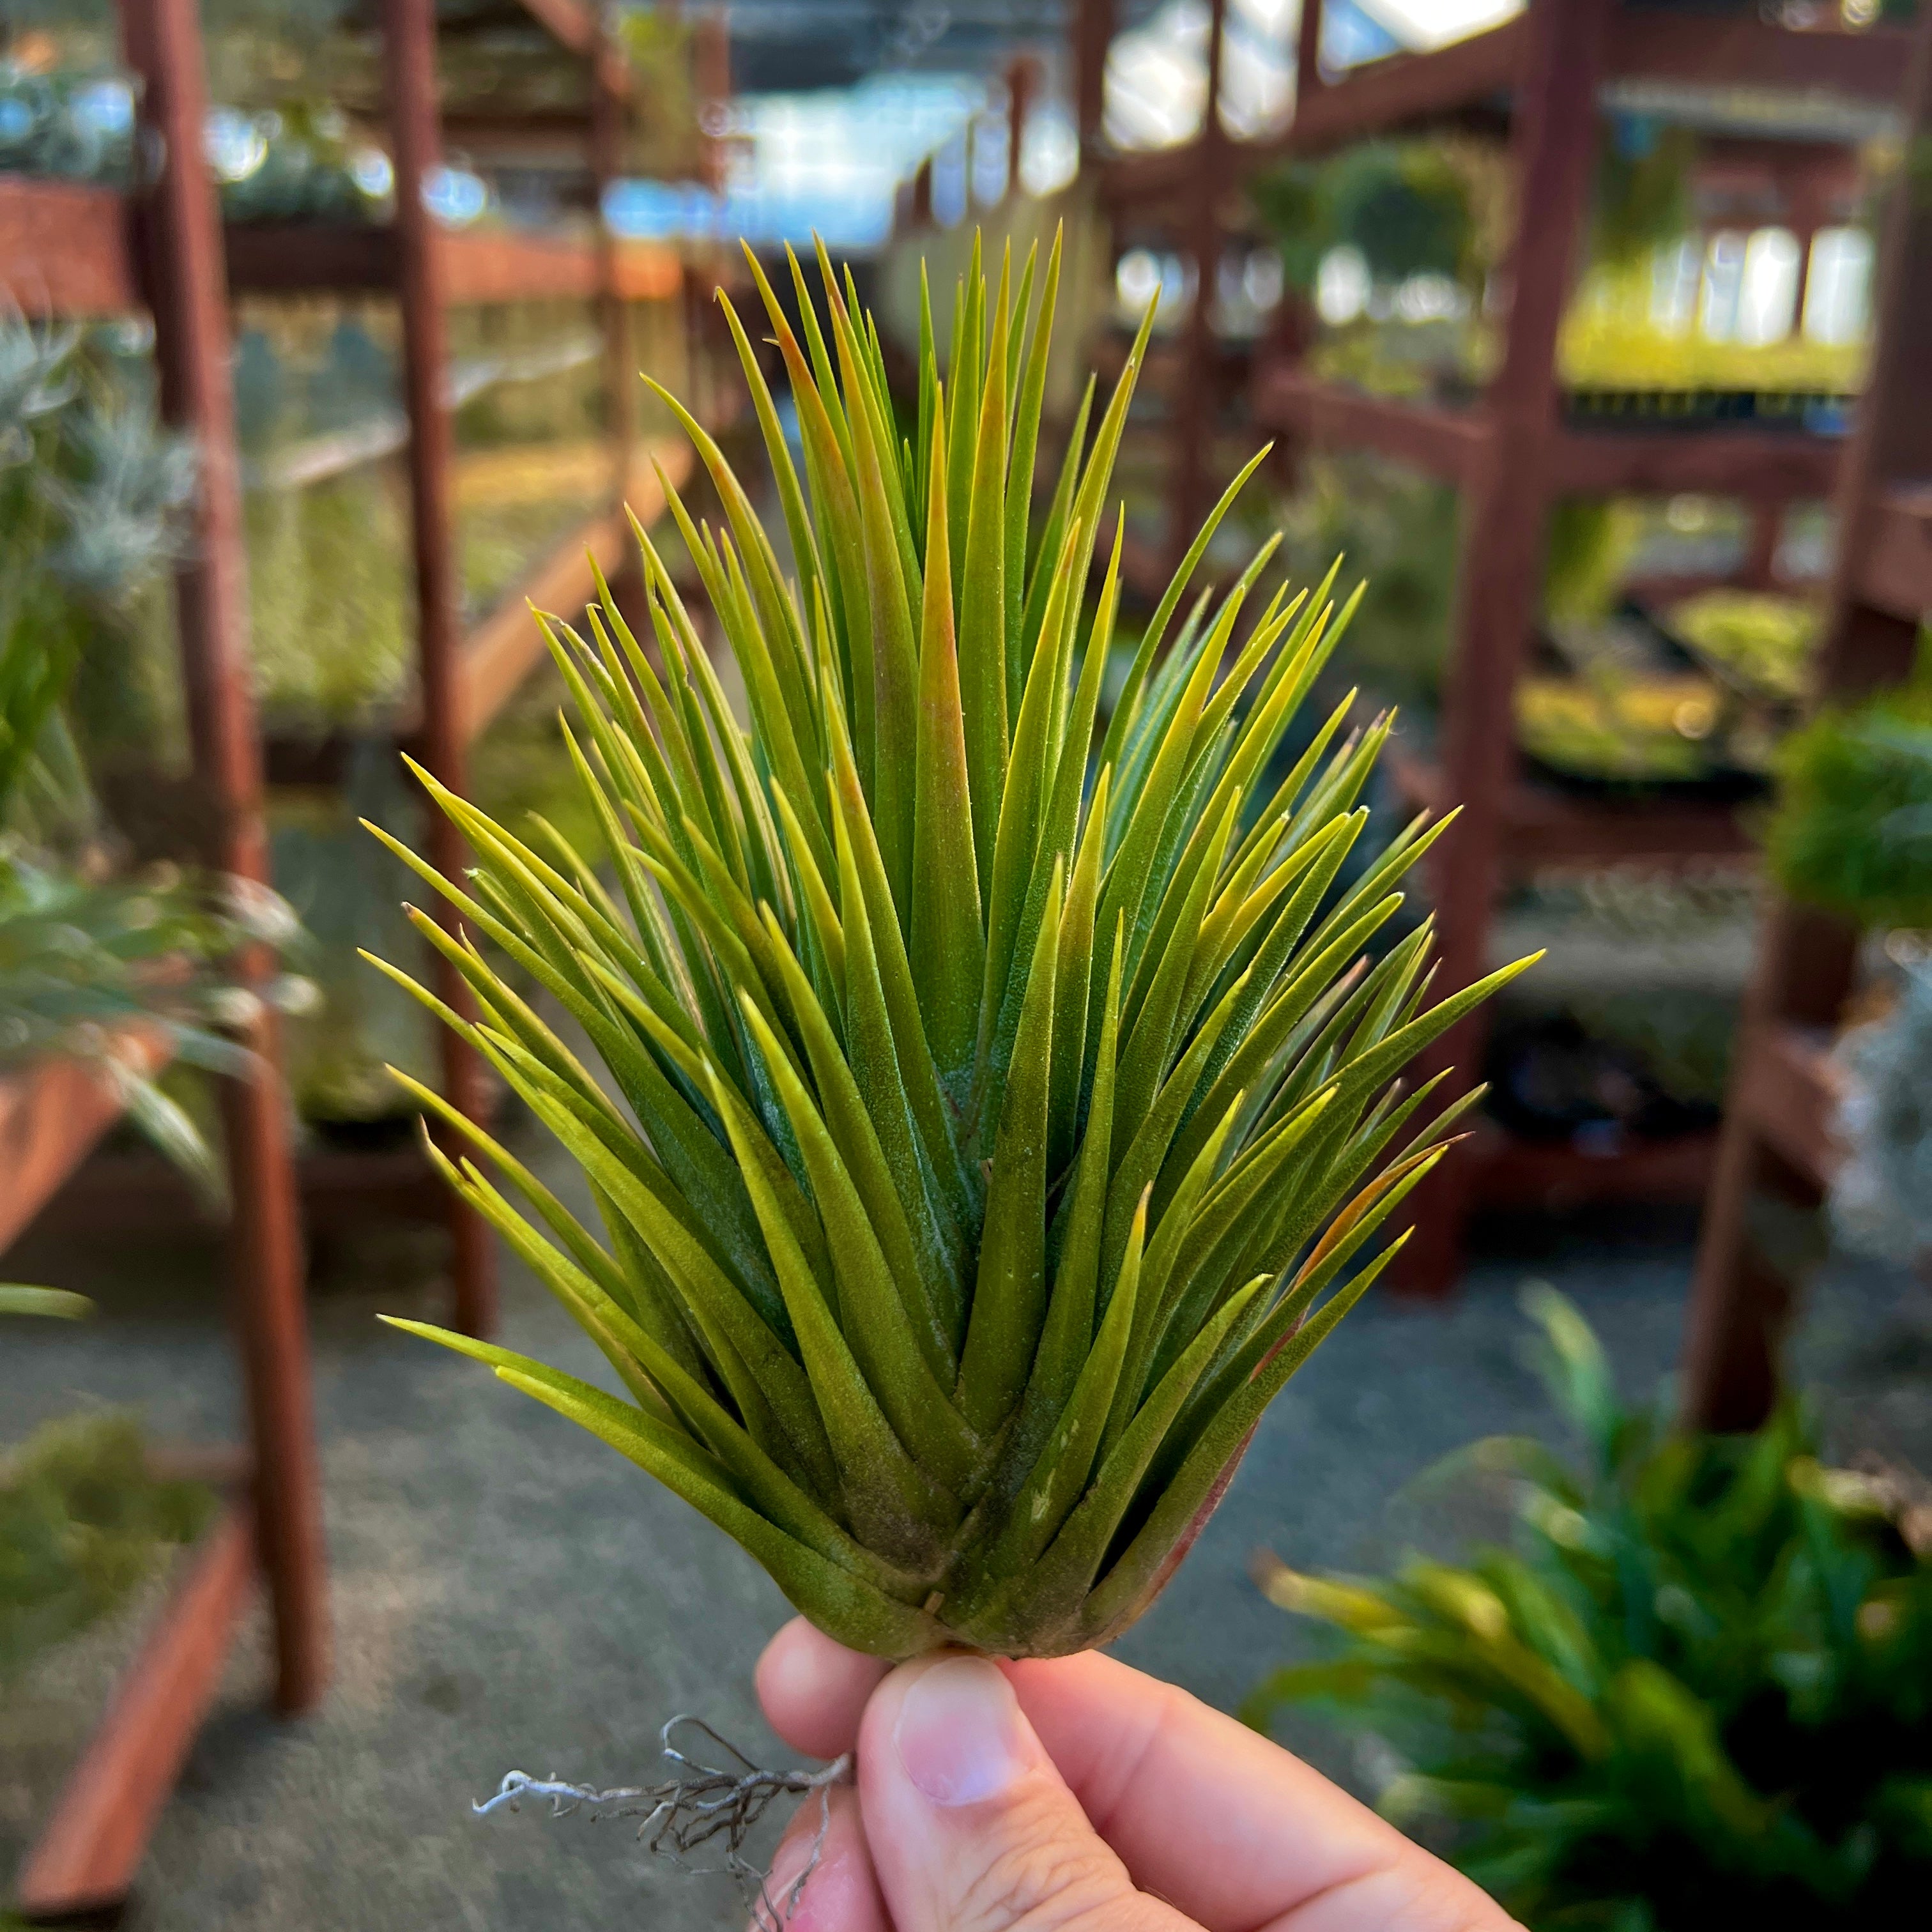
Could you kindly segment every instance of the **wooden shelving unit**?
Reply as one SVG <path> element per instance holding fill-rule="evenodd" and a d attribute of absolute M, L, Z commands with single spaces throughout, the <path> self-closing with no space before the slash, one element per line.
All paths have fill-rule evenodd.
<path fill-rule="evenodd" d="M 196 1551 L 111 1701 L 17 1879 L 16 1904 L 27 1918 L 64 1921 L 119 1910 L 139 1866 L 152 1828 L 213 1697 L 239 1616 L 260 1582 L 272 1606 L 276 1706 L 290 1714 L 313 1706 L 328 1680 L 329 1642 L 297 1198 L 272 1022 L 262 1018 L 238 1030 L 256 1070 L 219 1085 L 232 1199 L 228 1258 L 249 1432 L 243 1482 Z M 123 0 L 122 26 L 128 63 L 142 77 L 140 134 L 162 158 L 154 179 L 136 196 L 0 179 L 0 247 L 15 296 L 32 312 L 89 314 L 151 310 L 164 416 L 195 438 L 202 461 L 190 558 L 177 575 L 178 632 L 195 772 L 220 826 L 215 861 L 225 872 L 266 884 L 267 844 L 238 556 L 241 514 L 233 441 L 218 215 L 200 144 L 206 104 L 194 0 Z M 51 1060 L 0 1080 L 0 1249 L 20 1234 L 113 1123 L 121 1110 L 114 1084 L 96 1066 Z M 152 1073 L 166 1057 L 159 1032 L 136 1028 L 117 1044 L 129 1064 Z M 266 976 L 273 962 L 262 956 L 240 962 L 244 974 Z"/>
<path fill-rule="evenodd" d="M 452 308 L 523 300 L 614 296 L 627 302 L 674 296 L 682 285 L 682 263 L 675 250 L 649 242 L 625 242 L 605 254 L 591 238 L 487 230 L 436 231 L 432 244 L 443 298 Z M 230 286 L 236 295 L 290 295 L 323 291 L 391 292 L 399 286 L 400 268 L 397 230 L 392 224 L 293 223 L 226 224 L 224 232 Z"/>
<path fill-rule="evenodd" d="M 1732 1090 L 1700 1240 L 1686 1338 L 1684 1402 L 1686 1421 L 1707 1429 L 1752 1428 L 1768 1415 L 1776 1399 L 1784 1338 L 1798 1290 L 1763 1234 L 1765 1203 L 1816 1208 L 1840 1156 L 1830 1133 L 1838 1097 L 1828 1048 L 1854 986 L 1858 935 L 1820 914 L 1780 903 L 1765 918 L 1742 1024 Z M 1852 700 L 1903 680 L 1911 670 L 1922 623 L 1932 610 L 1932 200 L 1924 194 L 1922 168 L 1907 163 L 1892 191 L 1882 238 L 1874 357 L 1838 488 L 1840 536 L 1823 643 L 1814 668 L 1814 699 Z M 1922 9 L 1905 88 L 1906 154 L 1921 154 L 1932 140 L 1932 10 Z"/>
<path fill-rule="evenodd" d="M 587 554 L 615 580 L 632 550 L 624 502 L 648 526 L 666 508 L 658 469 L 680 489 L 692 474 L 693 455 L 681 436 L 640 446 L 626 304 L 676 297 L 686 289 L 685 262 L 673 248 L 619 240 L 599 223 L 595 235 L 443 230 L 426 214 L 422 189 L 441 160 L 436 0 L 374 0 L 368 14 L 380 29 L 388 136 L 396 172 L 396 214 L 388 223 L 225 223 L 220 242 L 230 296 L 392 293 L 400 304 L 418 676 L 417 701 L 397 722 L 398 734 L 446 785 L 466 790 L 467 749 L 545 653 L 527 606 L 572 611 L 594 594 Z M 443 391 L 449 311 L 465 306 L 568 298 L 594 299 L 604 337 L 613 480 L 608 500 L 557 542 L 473 626 L 464 625 L 453 545 L 451 411 Z M 0 254 L 10 284 L 29 310 L 77 317 L 123 313 L 137 305 L 147 242 L 119 195 L 94 188 L 0 176 Z M 587 110 L 546 134 L 580 141 L 596 200 L 622 167 L 622 116 L 633 88 L 629 70 L 596 9 L 574 0 L 501 0 L 499 13 L 528 16 L 590 68 Z M 452 1225 L 454 1322 L 467 1333 L 487 1333 L 495 1320 L 491 1245 L 477 1218 L 445 1193 L 405 1184 L 391 1155 L 364 1159 L 371 1202 L 437 1201 Z M 344 738 L 275 739 L 266 751 L 268 775 L 278 782 L 327 783 L 341 770 Z M 475 1118 L 487 1104 L 480 1070 L 461 1041 L 442 1031 L 443 1087 Z M 342 1200 L 358 1157 L 340 1154 L 304 1160 L 304 1191 L 314 1202 Z M 430 819 L 431 858 L 452 874 L 466 862 L 454 830 L 439 814 Z M 462 1010 L 470 998 L 466 983 L 439 960 L 437 992 Z M 490 20 L 472 5 L 452 16 L 456 27 L 488 28 Z"/>
<path fill-rule="evenodd" d="M 676 258 L 662 250 L 621 244 L 601 221 L 591 244 L 482 235 L 464 238 L 440 232 L 428 214 L 422 189 L 441 158 L 436 0 L 381 0 L 388 126 L 395 174 L 396 215 L 389 230 L 392 281 L 401 302 L 404 401 L 411 426 L 408 467 L 417 597 L 420 709 L 410 735 L 416 755 L 451 790 L 466 791 L 469 745 L 543 652 L 525 601 L 568 609 L 582 604 L 592 589 L 584 550 L 611 567 L 626 547 L 622 499 L 635 485 L 632 506 L 646 521 L 664 508 L 654 475 L 638 460 L 635 365 L 628 346 L 626 302 L 640 290 L 665 293 Z M 442 394 L 448 309 L 459 303 L 572 292 L 595 293 L 604 334 L 613 491 L 607 508 L 551 550 L 528 579 L 466 636 L 462 628 L 452 530 L 452 419 Z M 590 62 L 590 104 L 584 133 L 596 205 L 622 166 L 622 114 L 632 86 L 628 68 L 599 12 L 578 0 L 518 0 L 559 43 Z M 449 1198 L 455 1324 L 468 1334 L 488 1334 L 496 1322 L 493 1245 L 479 1217 Z M 445 1094 L 474 1120 L 483 1117 L 488 1100 L 480 1063 L 456 1035 L 440 1028 Z M 446 818 L 431 816 L 428 856 L 448 876 L 467 862 L 464 843 Z M 467 982 L 439 958 L 436 991 L 460 1012 L 473 1009 Z M 687 472 L 690 457 L 659 451 L 673 478 Z M 454 929 L 455 910 L 439 904 L 436 915 Z"/>
<path fill-rule="evenodd" d="M 51 180 L 0 174 L 0 251 L 14 296 L 29 310 L 81 317 L 122 314 L 140 306 L 139 266 L 124 197 L 112 190 Z M 436 232 L 432 242 L 444 299 L 454 308 L 528 299 L 597 297 L 609 292 L 626 302 L 674 296 L 682 284 L 682 263 L 676 251 L 652 243 L 626 242 L 613 250 L 608 272 L 601 249 L 592 238 L 488 230 Z M 314 222 L 228 223 L 222 229 L 227 287 L 233 296 L 394 291 L 400 274 L 397 230 L 390 224 Z"/>
<path fill-rule="evenodd" d="M 6 1174 L 7 1190 L 0 1200 L 0 1254 L 22 1234 L 124 1111 L 116 1083 L 104 1068 L 78 1060 L 54 1058 L 0 1077 L 0 1172 Z M 151 1078 L 164 1070 L 170 1058 L 165 1037 L 158 1029 L 130 1029 L 108 1049 L 131 1072 Z"/>
<path fill-rule="evenodd" d="M 1198 178 L 1204 146 L 1220 146 L 1216 160 L 1224 186 L 1236 186 L 1257 167 L 1283 157 L 1316 157 L 1354 142 L 1481 116 L 1498 121 L 1520 80 L 1531 33 L 1529 12 L 1430 52 L 1391 55 L 1329 82 L 1319 70 L 1319 4 L 1303 10 L 1294 123 L 1277 137 L 1253 141 L 1193 142 L 1150 152 L 1109 156 L 1102 161 L 1099 187 L 1110 206 L 1141 214 L 1160 200 L 1186 195 Z M 1778 93 L 1814 92 L 1889 106 L 1896 100 L 1912 36 L 1905 30 L 1880 28 L 1854 34 L 1828 28 L 1795 32 L 1753 14 L 1642 5 L 1624 7 L 1596 69 L 1599 85 L 1630 80 L 1724 85 Z M 1110 17 L 1109 0 L 1079 0 L 1082 14 Z M 1111 22 L 1085 26 L 1088 34 L 1111 31 Z M 1090 128 L 1097 134 L 1099 97 L 1096 92 Z"/>
<path fill-rule="evenodd" d="M 1665 805 L 1639 798 L 1627 801 L 1586 800 L 1528 778 L 1518 777 L 1503 794 L 1502 810 L 1512 865 L 1525 872 L 1544 868 L 1583 869 L 1628 860 L 1661 869 L 1693 866 L 1712 859 L 1747 859 L 1756 849 L 1732 807 L 1698 801 Z M 1386 757 L 1396 790 L 1407 806 L 1438 814 L 1454 807 L 1457 795 L 1439 766 L 1392 750 Z"/>
<path fill-rule="evenodd" d="M 1258 168 L 1287 158 L 1316 158 L 1370 138 L 1453 124 L 1506 134 L 1519 197 L 1499 370 L 1484 394 L 1464 406 L 1381 396 L 1320 378 L 1297 358 L 1256 351 L 1247 398 L 1252 428 L 1295 447 L 1368 449 L 1456 486 L 1462 500 L 1462 562 L 1439 745 L 1432 764 L 1397 762 L 1397 787 L 1413 804 L 1462 806 L 1462 822 L 1439 849 L 1432 874 L 1445 984 L 1465 983 L 1485 970 L 1492 910 L 1506 878 L 1536 868 L 1630 862 L 1669 866 L 1748 860 L 1752 847 L 1733 809 L 1717 803 L 1596 802 L 1532 782 L 1519 772 L 1513 693 L 1538 614 L 1548 508 L 1562 496 L 1697 494 L 1742 498 L 1767 530 L 1784 504 L 1832 494 L 1843 442 L 1781 424 L 1642 425 L 1570 417 L 1558 390 L 1555 355 L 1594 180 L 1600 102 L 1613 83 L 1646 81 L 1830 94 L 1868 105 L 1896 103 L 1909 37 L 1896 31 L 1798 32 L 1753 16 L 1647 7 L 1640 0 L 1538 0 L 1499 26 L 1431 53 L 1390 56 L 1329 80 L 1320 68 L 1321 0 L 1304 0 L 1300 19 L 1295 115 L 1283 134 L 1265 141 L 1233 140 L 1210 108 L 1194 142 L 1151 154 L 1109 155 L 1099 152 L 1097 105 L 1082 129 L 1102 199 L 1124 233 L 1162 232 L 1194 261 L 1196 291 L 1212 291 L 1243 184 Z M 1689 1198 L 1712 1170 L 1712 1136 L 1656 1148 L 1632 1141 L 1616 1156 L 1516 1143 L 1498 1128 L 1474 1136 L 1432 1179 L 1418 1202 L 1418 1235 L 1402 1258 L 1408 1286 L 1440 1293 L 1460 1273 L 1462 1225 L 1476 1204 L 1596 1201 Z M 1225 376 L 1206 300 L 1196 296 L 1162 388 L 1171 447 L 1168 541 L 1140 559 L 1147 582 L 1157 584 L 1220 484 L 1208 469 Z M 1922 499 L 1898 502 L 1872 568 L 1906 572 L 1930 541 Z M 1480 1068 L 1486 1036 L 1479 1014 L 1436 1046 L 1423 1072 Z M 1220 99 L 1226 0 L 1210 0 L 1206 99 Z M 1105 46 L 1106 0 L 1087 0 L 1076 23 L 1076 50 Z"/>

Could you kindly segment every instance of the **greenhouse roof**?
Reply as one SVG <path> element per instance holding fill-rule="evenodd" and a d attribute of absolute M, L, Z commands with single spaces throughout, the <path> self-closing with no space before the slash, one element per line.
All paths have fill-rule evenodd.
<path fill-rule="evenodd" d="M 1024 52 L 1040 60 L 1048 81 L 1029 120 L 1020 165 L 1028 188 L 1043 193 L 1070 175 L 1076 155 L 1065 58 L 1076 0 L 730 0 L 733 161 L 730 181 L 718 194 L 692 185 L 632 182 L 618 191 L 610 212 L 622 227 L 637 235 L 743 234 L 760 241 L 802 240 L 815 230 L 838 246 L 861 250 L 885 238 L 897 188 L 926 156 L 949 150 L 956 167 L 974 166 L 977 200 L 992 200 L 1003 188 L 1006 155 L 994 82 L 1012 56 Z M 1198 122 L 1204 84 L 1207 0 L 1118 0 L 1108 74 L 1108 132 L 1118 146 L 1151 146 L 1184 137 Z M 1519 9 L 1521 0 L 1328 0 L 1324 50 L 1328 65 L 1341 68 L 1406 48 L 1428 48 L 1492 25 Z M 1285 107 L 1292 83 L 1299 0 L 1230 0 L 1226 100 L 1238 132 Z M 976 122 L 982 131 L 968 162 L 962 135 Z"/>

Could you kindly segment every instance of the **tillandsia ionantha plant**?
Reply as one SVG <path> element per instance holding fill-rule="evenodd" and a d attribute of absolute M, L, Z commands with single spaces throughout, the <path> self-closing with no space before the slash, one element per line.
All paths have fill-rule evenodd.
<path fill-rule="evenodd" d="M 744 681 L 750 728 L 740 727 L 665 562 L 640 530 L 651 653 L 605 594 L 578 632 L 545 624 L 577 710 L 564 740 L 604 836 L 598 851 L 520 842 L 424 776 L 478 860 L 458 881 L 386 842 L 462 914 L 464 938 L 416 922 L 476 992 L 476 1022 L 440 1008 L 582 1167 L 604 1226 L 595 1236 L 512 1154 L 422 1091 L 422 1103 L 477 1147 L 524 1207 L 468 1158 L 444 1171 L 596 1339 L 629 1401 L 490 1345 L 403 1322 L 470 1354 L 620 1450 L 736 1537 L 812 1621 L 848 1646 L 900 1658 L 951 1642 L 992 1654 L 1058 1654 L 1107 1641 L 1149 1603 L 1214 1504 L 1266 1406 L 1384 1264 L 1368 1244 L 1436 1160 L 1450 1118 L 1392 1084 L 1405 1063 L 1510 973 L 1430 1005 L 1427 926 L 1364 962 L 1438 827 L 1416 824 L 1339 884 L 1368 815 L 1357 801 L 1389 723 L 1348 736 L 1344 702 L 1278 778 L 1269 763 L 1340 628 L 1327 594 L 1276 592 L 1238 634 L 1272 543 L 1218 599 L 1203 594 L 1156 664 L 1190 577 L 1251 463 L 1198 536 L 1144 632 L 1097 751 L 1096 723 L 1121 580 L 1119 520 L 1090 622 L 1083 600 L 1146 326 L 1089 445 L 1086 406 L 1042 519 L 1031 492 L 1060 257 L 1057 243 L 1040 278 L 1002 268 L 992 302 L 977 256 L 956 296 L 948 384 L 942 386 L 926 304 L 915 426 L 900 440 L 876 328 L 823 254 L 824 326 L 794 260 L 804 341 L 752 262 L 802 430 L 801 481 L 744 326 L 725 303 L 772 465 L 792 574 L 716 445 L 674 401 L 724 506 L 719 529 L 669 506 Z M 484 957 L 496 945 L 580 1026 L 622 1103 Z"/>

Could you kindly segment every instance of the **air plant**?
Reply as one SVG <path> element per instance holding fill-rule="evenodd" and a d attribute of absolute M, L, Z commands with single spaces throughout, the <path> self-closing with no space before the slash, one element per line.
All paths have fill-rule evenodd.
<path fill-rule="evenodd" d="M 649 650 L 602 587 L 585 628 L 544 623 L 575 709 L 563 740 L 602 837 L 589 852 L 537 829 L 526 844 L 422 773 L 478 860 L 454 880 L 379 835 L 460 914 L 460 937 L 418 912 L 415 923 L 474 991 L 475 1021 L 417 993 L 483 1055 L 582 1170 L 604 1227 L 595 1234 L 513 1154 L 420 1087 L 420 1102 L 488 1160 L 438 1159 L 448 1180 L 556 1293 L 605 1353 L 628 1400 L 486 1342 L 399 1322 L 485 1363 L 655 1474 L 742 1544 L 822 1630 L 864 1652 L 901 1658 L 950 1642 L 1003 1655 L 1056 1655 L 1106 1642 L 1146 1607 L 1219 1498 L 1265 1407 L 1389 1260 L 1370 1245 L 1441 1154 L 1462 1109 L 1394 1084 L 1405 1064 L 1518 968 L 1431 1004 L 1427 926 L 1370 961 L 1364 952 L 1402 902 L 1396 885 L 1442 829 L 1418 820 L 1343 886 L 1336 879 L 1369 815 L 1358 800 L 1390 721 L 1352 733 L 1345 700 L 1278 779 L 1269 762 L 1346 621 L 1329 592 L 1258 593 L 1274 543 L 1168 633 L 1208 542 L 1260 456 L 1223 495 L 1148 624 L 1103 734 L 1096 716 L 1121 587 L 1122 520 L 1102 549 L 1108 482 L 1149 325 L 1089 442 L 1090 386 L 1042 518 L 1031 490 L 1060 255 L 1057 242 L 1040 278 L 1003 266 L 992 303 L 977 254 L 957 293 L 946 385 L 926 302 L 914 433 L 899 439 L 877 328 L 824 256 L 825 325 L 794 260 L 803 341 L 752 262 L 803 435 L 801 480 L 745 326 L 722 296 L 770 460 L 794 576 L 716 443 L 670 398 L 724 504 L 718 529 L 668 503 L 742 679 L 751 722 L 741 727 L 664 560 L 640 528 Z M 488 941 L 580 1026 L 608 1084 L 484 956 Z M 1084 597 L 1096 552 L 1106 559 L 1090 622 Z"/>

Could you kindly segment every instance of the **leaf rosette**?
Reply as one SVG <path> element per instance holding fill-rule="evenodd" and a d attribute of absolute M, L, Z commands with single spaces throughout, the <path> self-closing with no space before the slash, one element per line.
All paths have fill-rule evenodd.
<path fill-rule="evenodd" d="M 823 321 L 794 260 L 800 329 L 752 263 L 796 408 L 802 475 L 745 327 L 723 296 L 783 513 L 783 549 L 712 437 L 668 395 L 723 505 L 716 528 L 667 500 L 742 691 L 742 718 L 662 556 L 640 528 L 642 638 L 602 585 L 582 629 L 542 620 L 573 702 L 563 740 L 603 837 L 579 852 L 538 821 L 527 843 L 422 774 L 477 860 L 455 881 L 378 834 L 461 914 L 461 936 L 412 915 L 475 994 L 473 1022 L 412 988 L 478 1051 L 584 1173 L 602 1228 L 586 1228 L 514 1154 L 423 1088 L 418 1099 L 468 1149 L 442 1171 L 597 1342 L 625 1397 L 484 1342 L 400 1322 L 482 1360 L 652 1474 L 740 1541 L 821 1629 L 858 1649 L 901 1658 L 949 1642 L 1010 1656 L 1060 1654 L 1108 1641 L 1150 1601 L 1219 1497 L 1265 1407 L 1388 1261 L 1376 1237 L 1440 1156 L 1455 1114 L 1398 1082 L 1402 1067 L 1509 974 L 1430 1003 L 1430 927 L 1376 946 L 1440 824 L 1420 820 L 1365 854 L 1364 789 L 1390 722 L 1350 729 L 1352 699 L 1287 738 L 1348 616 L 1330 590 L 1258 592 L 1274 544 L 1174 622 L 1209 542 L 1260 457 L 1229 487 L 1166 590 L 1100 724 L 1121 590 L 1124 514 L 1105 549 L 1109 482 L 1150 323 L 1096 425 L 1090 382 L 1042 514 L 1033 493 L 1060 253 L 990 292 L 977 254 L 956 293 L 946 384 L 924 302 L 916 425 L 899 435 L 878 330 L 822 254 Z M 584 1058 L 490 960 L 487 943 L 582 1032 Z"/>

